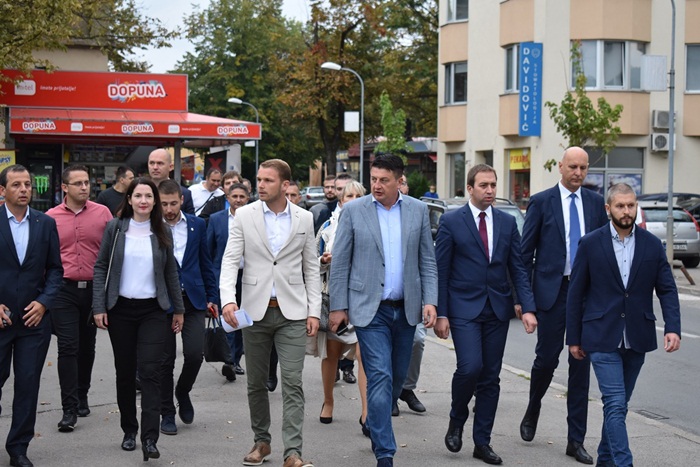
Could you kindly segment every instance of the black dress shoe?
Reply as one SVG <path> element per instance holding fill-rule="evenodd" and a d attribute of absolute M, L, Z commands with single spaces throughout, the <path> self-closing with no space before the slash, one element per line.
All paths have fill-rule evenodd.
<path fill-rule="evenodd" d="M 236 375 L 234 366 L 231 364 L 224 364 L 222 367 L 221 372 L 223 376 L 225 376 L 227 380 L 231 382 L 236 381 Z"/>
<path fill-rule="evenodd" d="M 76 413 L 78 417 L 87 417 L 91 412 L 87 400 L 81 400 L 78 405 Z"/>
<path fill-rule="evenodd" d="M 57 425 L 59 431 L 67 433 L 73 431 L 77 423 L 77 417 L 76 413 L 65 411 L 62 418 Z"/>
<path fill-rule="evenodd" d="M 268 378 L 268 379 L 266 383 L 267 390 L 270 392 L 274 392 L 277 386 L 278 382 L 278 378 L 275 376 Z"/>
<path fill-rule="evenodd" d="M 391 415 L 394 417 L 398 417 L 400 415 L 400 411 L 397 402 L 393 402 L 392 407 L 392 411 Z"/>
<path fill-rule="evenodd" d="M 412 390 L 408 390 L 404 389 L 401 394 L 399 398 L 407 403 L 408 407 L 413 411 L 420 413 L 427 411 L 425 407 L 420 401 Z"/>
<path fill-rule="evenodd" d="M 126 433 L 123 438 L 122 445 L 121 443 L 121 448 L 126 451 L 134 451 L 136 447 L 136 433 Z"/>
<path fill-rule="evenodd" d="M 150 439 L 144 440 L 142 445 L 143 459 L 144 461 L 148 461 L 150 459 L 156 459 L 160 457 L 160 454 L 157 448 L 155 440 Z"/>
<path fill-rule="evenodd" d="M 33 463 L 30 461 L 26 455 L 17 455 L 19 456 L 11 457 L 10 460 L 10 465 L 14 467 L 33 467 Z"/>
<path fill-rule="evenodd" d="M 488 464 L 497 465 L 502 464 L 502 460 L 493 450 L 490 445 L 476 445 L 473 452 L 473 457 L 481 460 Z"/>
<path fill-rule="evenodd" d="M 245 375 L 245 370 L 239 365 L 241 364 L 235 364 L 234 366 L 234 370 L 236 375 Z"/>
<path fill-rule="evenodd" d="M 521 438 L 525 441 L 529 442 L 534 439 L 537 427 L 539 414 L 532 414 L 527 411 L 520 425 L 520 432 Z"/>
<path fill-rule="evenodd" d="M 382 458 L 377 460 L 377 467 L 393 467 L 393 458 L 389 457 L 385 457 L 387 458 Z"/>
<path fill-rule="evenodd" d="M 176 388 L 175 392 L 175 396 L 178 402 L 178 412 L 179 416 L 183 423 L 188 424 L 192 424 L 194 417 L 194 408 L 188 393 L 182 391 L 178 391 Z"/>
<path fill-rule="evenodd" d="M 445 436 L 445 444 L 448 450 L 452 452 L 459 452 L 462 448 L 462 442 L 463 426 L 459 425 L 455 421 L 450 420 L 448 430 Z"/>
<path fill-rule="evenodd" d="M 346 383 L 351 384 L 355 384 L 357 380 L 354 374 L 352 369 L 348 369 L 350 370 L 344 370 L 343 373 L 343 379 Z"/>
<path fill-rule="evenodd" d="M 370 436 L 370 431 L 367 425 L 366 420 L 365 420 L 364 424 L 362 421 L 361 415 L 359 421 L 359 422 L 362 428 L 362 432 L 364 436 L 369 438 Z"/>
<path fill-rule="evenodd" d="M 574 441 L 570 441 L 567 445 L 566 451 L 566 455 L 573 457 L 580 463 L 592 465 L 593 463 L 593 459 L 587 452 L 582 443 L 579 443 Z"/>

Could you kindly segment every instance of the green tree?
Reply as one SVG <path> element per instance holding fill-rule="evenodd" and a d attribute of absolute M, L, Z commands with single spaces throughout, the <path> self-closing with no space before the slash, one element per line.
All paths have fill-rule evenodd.
<path fill-rule="evenodd" d="M 16 69 L 27 72 L 39 65 L 51 69 L 52 63 L 35 58 L 35 53 L 40 50 L 65 50 L 70 44 L 100 48 L 108 57 L 111 67 L 118 71 L 146 71 L 149 64 L 131 58 L 133 50 L 151 47 L 169 47 L 169 41 L 177 36 L 178 32 L 167 30 L 158 19 L 145 16 L 140 13 L 135 0 L 94 0 L 90 1 L 70 0 L 34 0 L 30 1 L 0 1 L 0 69 Z"/>
<path fill-rule="evenodd" d="M 604 97 L 600 97 L 597 101 L 597 109 L 585 91 L 587 80 L 583 70 L 580 42 L 576 41 L 572 43 L 571 53 L 572 67 L 575 84 L 573 92 L 568 90 L 560 104 L 549 101 L 544 104 L 549 110 L 549 114 L 556 126 L 558 132 L 564 136 L 568 146 L 593 147 L 600 149 L 603 156 L 613 148 L 621 132 L 620 127 L 616 123 L 620 119 L 623 109 L 622 105 L 611 106 Z M 557 161 L 551 159 L 544 164 L 545 168 L 550 171 Z"/>
<path fill-rule="evenodd" d="M 394 110 L 391 100 L 387 91 L 385 89 L 380 96 L 381 122 L 385 139 L 378 144 L 375 149 L 375 153 L 384 153 L 389 152 L 401 156 L 405 160 L 404 153 L 410 151 L 411 147 L 407 144 L 405 136 L 406 124 L 406 117 L 405 113 L 402 109 Z"/>

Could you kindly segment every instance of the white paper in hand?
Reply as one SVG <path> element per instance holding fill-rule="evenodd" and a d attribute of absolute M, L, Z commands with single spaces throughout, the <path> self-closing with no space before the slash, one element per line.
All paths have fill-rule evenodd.
<path fill-rule="evenodd" d="M 234 313 L 238 323 L 238 327 L 234 328 L 224 319 L 221 320 L 224 331 L 228 333 L 248 327 L 253 325 L 253 321 L 247 313 L 243 308 L 242 308 Z"/>

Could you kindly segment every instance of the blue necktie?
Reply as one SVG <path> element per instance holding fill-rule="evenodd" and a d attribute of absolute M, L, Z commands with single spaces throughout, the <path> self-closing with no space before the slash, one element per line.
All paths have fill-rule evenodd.
<path fill-rule="evenodd" d="M 570 264 L 573 269 L 574 259 L 575 259 L 579 241 L 581 237 L 581 231 L 578 210 L 575 202 L 577 197 L 577 196 L 574 192 L 569 196 L 571 200 L 570 205 L 570 222 L 569 226 L 570 254 Z"/>

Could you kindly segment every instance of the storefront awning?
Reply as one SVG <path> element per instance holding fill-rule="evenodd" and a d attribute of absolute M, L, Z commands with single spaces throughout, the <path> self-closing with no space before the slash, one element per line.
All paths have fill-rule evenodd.
<path fill-rule="evenodd" d="M 235 141 L 261 139 L 261 124 L 222 118 L 186 112 L 166 111 L 102 110 L 11 107 L 9 115 L 9 131 L 13 138 L 20 141 L 45 142 L 53 141 L 72 142 L 89 140 L 93 142 L 123 142 L 133 144 L 146 144 L 165 145 L 192 140 L 206 140 L 208 145 L 225 145 Z"/>

